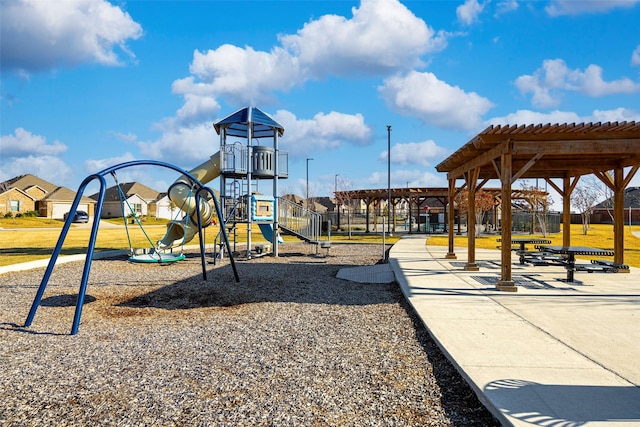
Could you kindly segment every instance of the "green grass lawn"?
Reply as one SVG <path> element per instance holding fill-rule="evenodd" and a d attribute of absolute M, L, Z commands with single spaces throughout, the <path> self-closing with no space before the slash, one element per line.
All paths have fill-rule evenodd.
<path fill-rule="evenodd" d="M 571 224 L 571 244 L 577 246 L 585 246 L 589 247 L 614 250 L 613 225 L 597 224 L 591 225 L 586 236 L 582 232 L 582 224 Z M 624 244 L 625 249 L 624 262 L 629 265 L 636 267 L 640 267 L 640 238 L 634 236 L 628 226 L 625 227 Z M 487 235 L 476 238 L 476 248 L 489 249 L 495 249 L 499 243 L 495 240 L 501 236 L 498 235 Z M 442 246 L 448 246 L 448 238 L 446 235 L 430 236 L 427 241 L 427 245 Z M 545 238 L 552 242 L 551 245 L 562 245 L 562 232 L 555 234 L 550 234 Z M 467 236 L 455 236 L 454 246 L 467 248 Z M 521 237 L 536 237 L 543 238 L 540 235 L 525 235 Z M 634 226 L 632 229 L 636 231 L 640 231 L 640 226 Z M 578 257 L 576 258 L 591 259 L 588 257 Z"/>
<path fill-rule="evenodd" d="M 44 218 L 0 218 L 0 227 L 6 230 L 0 230 L 0 266 L 9 265 L 33 260 L 49 258 L 56 244 L 64 221 Z M 609 225 L 592 225 L 587 235 L 582 235 L 582 226 L 574 223 L 571 227 L 571 244 L 606 249 L 613 249 L 613 227 Z M 99 228 L 95 251 L 129 250 L 127 234 L 123 226 L 118 228 Z M 60 254 L 65 255 L 86 253 L 91 229 L 72 224 Z M 629 227 L 625 227 L 625 263 L 635 267 L 640 267 L 640 239 L 633 235 Z M 344 232 L 332 232 L 331 241 L 346 241 L 362 243 L 382 244 L 382 234 L 375 233 L 353 232 L 351 236 Z M 166 220 L 147 219 L 143 224 L 151 242 L 155 242 L 163 237 L 166 231 Z M 140 228 L 135 224 L 129 224 L 129 234 L 134 248 L 148 248 L 152 246 Z M 476 238 L 476 248 L 496 249 L 498 235 L 486 235 Z M 448 246 L 447 235 L 425 236 L 428 245 Z M 205 243 L 212 243 L 219 230 L 218 226 L 211 226 L 205 229 Z M 252 242 L 257 243 L 267 241 L 256 228 L 252 233 Z M 455 236 L 455 246 L 466 248 L 467 244 L 466 236 Z M 562 245 L 562 232 L 547 237 L 555 245 Z M 235 237 L 236 241 L 241 243 L 246 241 L 246 230 L 238 229 Z M 401 235 L 395 234 L 385 238 L 385 244 L 393 244 L 399 240 Z M 290 236 L 283 236 L 285 242 L 298 242 L 297 238 Z M 116 225 L 123 225 L 123 219 L 105 220 Z M 197 236 L 188 244 L 197 245 L 199 241 Z"/>
<path fill-rule="evenodd" d="M 44 218 L 23 217 L 19 218 L 0 218 L 0 239 L 0 266 L 10 265 L 30 261 L 49 258 L 58 240 L 64 221 Z M 121 227 L 117 228 L 99 228 L 95 249 L 96 252 L 115 250 L 129 250 L 129 242 L 122 218 L 102 220 Z M 134 249 L 151 247 L 165 235 L 167 221 L 149 219 L 143 222 L 144 231 L 149 236 L 149 240 L 137 224 L 128 224 L 129 234 Z M 61 255 L 84 254 L 87 249 L 91 228 L 84 225 L 72 224 L 61 251 Z M 331 241 L 349 241 L 367 243 L 382 243 L 381 234 L 357 232 L 349 238 L 348 233 L 332 233 Z M 210 226 L 205 229 L 205 243 L 210 244 L 220 231 L 218 226 Z M 253 227 L 251 239 L 253 243 L 265 242 L 266 240 L 257 227 Z M 229 236 L 239 243 L 247 242 L 246 229 L 238 229 L 235 236 Z M 385 238 L 385 243 L 393 244 L 401 237 L 397 236 Z M 283 236 L 284 242 L 300 242 L 297 238 L 290 236 Z M 198 245 L 199 239 L 197 235 L 188 245 Z"/>

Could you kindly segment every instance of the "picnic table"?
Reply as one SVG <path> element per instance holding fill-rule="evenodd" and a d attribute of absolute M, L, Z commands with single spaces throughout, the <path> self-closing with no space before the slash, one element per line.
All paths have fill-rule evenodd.
<path fill-rule="evenodd" d="M 580 246 L 555 246 L 537 245 L 536 248 L 541 251 L 561 255 L 566 255 L 566 260 L 564 263 L 567 273 L 566 282 L 574 282 L 574 274 L 576 270 L 575 257 L 577 255 L 600 256 L 613 256 L 614 252 L 610 250 Z"/>
<path fill-rule="evenodd" d="M 515 251 L 519 256 L 519 260 L 520 264 L 525 264 L 526 256 L 530 253 L 527 249 L 526 245 L 531 245 L 532 244 L 536 245 L 541 244 L 549 244 L 552 242 L 548 239 L 534 238 L 511 238 L 511 244 L 518 244 L 520 248 Z M 497 238 L 497 242 L 501 242 L 501 238 Z"/>

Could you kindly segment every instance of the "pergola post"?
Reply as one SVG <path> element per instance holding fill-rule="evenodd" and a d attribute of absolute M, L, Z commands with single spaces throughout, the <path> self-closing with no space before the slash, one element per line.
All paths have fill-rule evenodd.
<path fill-rule="evenodd" d="M 512 277 L 511 242 L 512 236 L 512 232 L 511 228 L 512 220 L 511 183 L 512 177 L 512 155 L 510 150 L 501 155 L 500 179 L 501 181 L 501 197 L 502 201 L 501 206 L 501 278 L 496 285 L 496 289 L 501 291 L 518 292 Z"/>
<path fill-rule="evenodd" d="M 614 221 L 614 262 L 622 264 L 624 261 L 624 193 L 625 187 L 622 167 L 614 170 Z"/>
<path fill-rule="evenodd" d="M 476 185 L 480 169 L 478 168 L 473 168 L 467 176 L 468 194 L 467 236 L 468 240 L 468 261 L 464 268 L 466 271 L 478 271 L 479 269 L 475 259 L 475 234 L 476 229 L 475 204 Z"/>
<path fill-rule="evenodd" d="M 572 192 L 572 188 L 569 177 L 563 177 L 563 195 L 562 193 L 563 200 L 563 246 L 570 246 L 571 235 L 570 231 L 571 219 L 571 201 L 570 197 Z"/>
<path fill-rule="evenodd" d="M 445 258 L 448 259 L 457 259 L 454 248 L 454 233 L 455 211 L 453 206 L 455 195 L 455 186 L 456 178 L 449 178 L 448 187 L 448 208 L 447 210 L 449 227 L 448 230 L 448 252 Z"/>

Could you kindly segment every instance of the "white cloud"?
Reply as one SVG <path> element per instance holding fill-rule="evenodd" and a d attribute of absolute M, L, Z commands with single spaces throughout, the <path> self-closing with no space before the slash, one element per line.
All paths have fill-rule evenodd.
<path fill-rule="evenodd" d="M 314 21 L 308 23 L 294 35 L 283 35 L 279 37 L 283 47 L 295 55 L 305 74 L 320 78 L 332 74 L 351 76 L 366 74 L 377 74 L 384 71 L 421 65 L 420 55 L 444 49 L 446 42 L 444 33 L 437 33 L 421 19 L 417 17 L 400 2 L 393 0 L 362 0 L 360 7 L 352 9 L 353 15 L 351 19 L 335 15 L 325 15 Z"/>
<path fill-rule="evenodd" d="M 126 143 L 135 143 L 137 140 L 137 135 L 136 135 L 132 133 L 126 133 L 126 134 L 118 132 L 112 132 L 112 135 L 116 137 L 117 139 L 125 142 Z"/>
<path fill-rule="evenodd" d="M 221 108 L 218 102 L 212 95 L 214 91 L 212 85 L 203 83 L 196 83 L 193 76 L 176 80 L 172 83 L 172 93 L 182 95 L 185 103 L 176 112 L 174 116 L 165 118 L 154 124 L 154 128 L 164 132 L 173 132 L 182 127 L 192 127 L 210 119 L 218 114 Z"/>
<path fill-rule="evenodd" d="M 640 45 L 638 45 L 634 51 L 632 53 L 631 61 L 631 65 L 636 66 L 640 66 Z"/>
<path fill-rule="evenodd" d="M 256 51 L 250 47 L 242 48 L 226 44 L 204 53 L 196 51 L 189 71 L 194 75 L 210 89 L 212 95 L 219 97 L 225 96 L 231 104 L 243 105 L 248 104 L 262 104 L 273 101 L 272 91 L 287 91 L 302 81 L 297 59 L 281 48 L 276 47 L 270 52 Z"/>
<path fill-rule="evenodd" d="M 3 69 L 32 72 L 42 71 L 65 65 L 72 66 L 86 62 L 96 63 L 113 66 L 121 64 L 116 47 L 130 57 L 134 57 L 125 44 L 128 40 L 142 37 L 142 28 L 128 13 L 104 0 L 89 1 L 79 0 L 51 1 L 33 0 L 3 0 L 0 27 L 0 37 L 3 41 L 0 59 Z"/>
<path fill-rule="evenodd" d="M 162 185 L 157 185 L 157 180 L 152 175 L 153 169 L 146 166 L 127 167 L 116 171 L 116 175 L 117 179 L 120 184 L 130 182 L 139 182 L 151 187 L 159 191 L 166 191 L 168 187 L 165 181 L 160 181 Z M 87 173 L 92 174 L 96 173 L 110 167 L 124 163 L 138 160 L 133 154 L 127 152 L 119 156 L 101 159 L 90 159 L 85 161 L 84 165 Z M 90 195 L 98 192 L 99 186 L 97 181 L 93 181 L 89 185 L 88 189 L 85 195 Z M 115 185 L 115 180 L 110 176 L 105 176 L 107 188 Z M 160 172 L 166 175 L 171 172 L 165 169 Z M 155 169 L 156 172 L 160 169 Z"/>
<path fill-rule="evenodd" d="M 433 172 L 423 169 L 391 169 L 391 188 L 405 188 L 408 182 L 409 187 L 446 187 L 447 183 L 445 175 Z M 357 188 L 387 188 L 387 172 L 374 172 L 361 182 L 355 183 Z"/>
<path fill-rule="evenodd" d="M 274 92 L 286 92 L 310 79 L 323 79 L 330 75 L 357 77 L 364 75 L 377 75 L 398 69 L 405 69 L 422 65 L 421 55 L 440 50 L 446 46 L 446 33 L 437 33 L 397 0 L 362 0 L 360 7 L 352 9 L 353 16 L 349 18 L 335 15 L 325 15 L 304 25 L 296 34 L 284 34 L 279 36 L 280 45 L 274 47 L 269 51 L 257 51 L 249 46 L 242 47 L 226 44 L 212 50 L 195 51 L 190 68 L 192 76 L 174 82 L 174 91 L 185 95 L 204 92 L 212 98 L 224 97 L 227 103 L 235 105 L 263 105 L 275 102 Z"/>
<path fill-rule="evenodd" d="M 331 112 L 327 114 L 321 113 L 316 114 L 312 119 L 299 119 L 291 112 L 284 110 L 280 110 L 272 117 L 287 130 L 281 140 L 281 148 L 288 151 L 291 155 L 298 156 L 306 155 L 314 150 L 321 150 L 334 149 L 346 143 L 357 145 L 365 145 L 371 142 L 371 129 L 364 123 L 364 117 L 360 114 L 353 115 L 335 112 Z"/>
<path fill-rule="evenodd" d="M 494 106 L 487 98 L 482 97 L 474 92 L 467 93 L 457 86 L 452 86 L 438 79 L 434 74 L 412 71 L 403 76 L 398 75 L 385 80 L 384 85 L 379 87 L 378 90 L 390 109 L 397 113 L 414 116 L 426 123 L 447 129 L 460 130 L 475 129 L 481 122 L 481 116 Z"/>
<path fill-rule="evenodd" d="M 461 5 L 456 8 L 456 14 L 458 19 L 462 24 L 466 25 L 470 25 L 477 21 L 480 14 L 483 10 L 485 5 L 483 3 L 479 3 L 478 0 L 465 0 L 464 4 Z"/>
<path fill-rule="evenodd" d="M 539 108 L 551 108 L 561 104 L 561 91 L 574 91 L 590 97 L 599 97 L 613 94 L 624 93 L 630 94 L 640 91 L 640 83 L 624 78 L 608 82 L 602 78 L 603 69 L 591 63 L 584 71 L 578 69 L 570 70 L 562 58 L 552 60 L 544 60 L 542 66 L 531 75 L 524 75 L 517 78 L 514 83 L 523 95 L 532 93 L 532 104 Z"/>
<path fill-rule="evenodd" d="M 28 131 L 22 128 L 16 128 L 13 135 L 8 135 L 0 136 L 0 150 L 3 158 L 30 155 L 42 156 L 40 155 L 54 155 L 63 153 L 69 148 L 58 140 L 54 140 L 53 144 L 47 144 L 46 139 L 39 135 L 35 135 Z"/>
<path fill-rule="evenodd" d="M 435 32 L 397 0 L 363 0 L 358 8 L 353 8 L 351 18 L 327 14 L 307 23 L 297 33 L 279 36 L 280 45 L 268 51 L 256 51 L 251 46 L 240 47 L 227 44 L 205 51 L 195 50 L 190 68 L 191 76 L 173 81 L 172 92 L 183 96 L 184 104 L 173 117 L 163 119 L 155 127 L 168 134 L 159 141 L 143 144 L 146 153 L 154 158 L 162 157 L 168 146 L 174 147 L 177 134 L 190 133 L 196 124 L 216 115 L 220 110 L 219 99 L 230 105 L 268 105 L 276 102 L 276 92 L 286 92 L 308 80 L 325 78 L 330 75 L 353 77 L 386 73 L 393 70 L 422 65 L 421 55 L 443 49 L 446 45 L 446 34 Z M 369 142 L 370 132 L 362 116 L 333 112 L 326 114 L 321 113 L 309 120 L 297 120 L 293 115 L 282 112 L 286 133 L 281 143 L 294 140 L 291 135 L 305 141 L 304 145 L 292 144 L 291 153 L 307 151 L 309 145 L 330 149 L 345 143 L 364 144 Z M 155 147 L 162 147 L 162 151 L 156 151 Z"/>
<path fill-rule="evenodd" d="M 548 113 L 544 113 L 527 110 L 521 110 L 503 117 L 496 117 L 487 121 L 484 125 L 525 125 L 534 124 L 596 122 L 636 121 L 640 121 L 640 113 L 630 110 L 622 108 L 611 110 L 595 110 L 589 115 L 581 116 L 574 112 L 562 111 L 556 110 Z"/>
<path fill-rule="evenodd" d="M 24 174 L 32 174 L 55 184 L 69 187 L 73 185 L 74 181 L 74 175 L 72 170 L 63 160 L 58 157 L 47 155 L 31 155 L 24 157 L 15 158 L 5 162 L 4 156 L 2 162 L 0 162 L 0 182 Z"/>
<path fill-rule="evenodd" d="M 439 146 L 432 140 L 427 140 L 422 142 L 399 143 L 391 147 L 391 162 L 394 164 L 407 165 L 414 164 L 426 167 L 432 165 L 433 160 L 443 158 L 448 152 L 448 150 Z M 386 149 L 379 157 L 380 160 L 385 160 L 388 158 Z"/>
<path fill-rule="evenodd" d="M 506 1 L 501 1 L 497 3 L 496 8 L 496 15 L 500 15 L 508 13 L 516 10 L 519 8 L 519 4 L 517 0 L 504 0 Z"/>
<path fill-rule="evenodd" d="M 556 110 L 548 113 L 544 113 L 528 110 L 520 110 L 502 117 L 496 117 L 488 120 L 485 124 L 487 125 L 523 125 L 536 124 L 559 123 L 577 123 L 582 121 L 579 115 L 574 112 L 568 112 Z"/>
<path fill-rule="evenodd" d="M 155 160 L 165 161 L 189 170 L 205 161 L 219 149 L 219 138 L 216 133 L 210 122 L 186 127 L 182 127 L 174 129 L 166 130 L 158 140 L 147 142 L 139 142 L 138 146 L 143 157 Z"/>
<path fill-rule="evenodd" d="M 546 12 L 551 16 L 572 15 L 576 15 L 588 13 L 604 13 L 616 8 L 633 8 L 640 0 L 591 0 L 587 1 L 565 0 L 552 0 L 549 5 L 545 8 Z"/>
<path fill-rule="evenodd" d="M 122 163 L 128 162 L 136 160 L 135 156 L 128 152 L 122 154 L 124 155 L 109 158 L 101 159 L 89 159 L 85 161 L 85 169 L 89 174 L 93 174 L 112 166 Z"/>
<path fill-rule="evenodd" d="M 631 121 L 640 122 L 640 112 L 636 112 L 625 108 L 618 108 L 613 110 L 594 110 L 588 121 L 599 122 Z"/>
<path fill-rule="evenodd" d="M 69 186 L 74 183 L 74 174 L 72 169 L 58 156 L 67 151 L 68 147 L 56 139 L 52 144 L 48 144 L 45 137 L 34 134 L 22 128 L 16 128 L 13 135 L 6 135 L 0 136 L 0 182 L 24 174 L 32 174 L 58 185 Z"/>

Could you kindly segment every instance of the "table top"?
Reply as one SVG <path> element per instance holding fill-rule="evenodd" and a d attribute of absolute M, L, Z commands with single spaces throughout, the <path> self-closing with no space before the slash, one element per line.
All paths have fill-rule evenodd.
<path fill-rule="evenodd" d="M 519 243 L 540 244 L 547 244 L 551 243 L 551 241 L 547 239 L 537 238 L 512 238 L 510 243 Z M 501 242 L 501 238 L 497 238 L 497 242 Z"/>
<path fill-rule="evenodd" d="M 613 256 L 614 252 L 610 250 L 580 246 L 550 246 L 540 245 L 537 249 L 548 251 L 553 253 L 562 254 L 590 255 Z"/>

